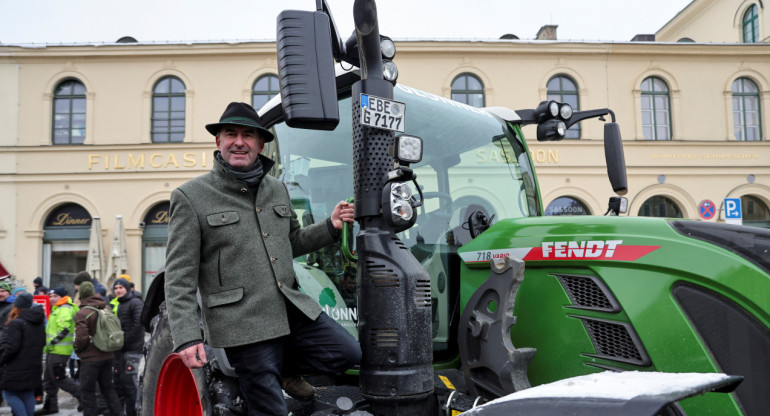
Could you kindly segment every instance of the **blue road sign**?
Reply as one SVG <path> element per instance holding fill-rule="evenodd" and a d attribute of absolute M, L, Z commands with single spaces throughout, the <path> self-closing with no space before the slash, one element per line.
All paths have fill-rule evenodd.
<path fill-rule="evenodd" d="M 716 212 L 716 208 L 714 202 L 710 200 L 706 199 L 706 200 L 701 201 L 698 207 L 700 216 L 705 220 L 709 220 L 713 218 Z"/>
<path fill-rule="evenodd" d="M 724 214 L 726 222 L 732 224 L 742 224 L 742 215 L 741 198 L 724 198 Z"/>

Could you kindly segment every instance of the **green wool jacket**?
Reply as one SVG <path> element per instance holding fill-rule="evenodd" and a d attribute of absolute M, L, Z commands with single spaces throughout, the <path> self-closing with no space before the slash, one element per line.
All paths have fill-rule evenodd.
<path fill-rule="evenodd" d="M 292 208 L 288 190 L 280 180 L 266 175 L 260 183 L 255 200 L 245 184 L 232 177 L 224 167 L 215 161 L 212 171 L 184 184 L 171 193 L 165 278 L 165 294 L 174 348 L 202 338 L 196 312 L 198 305 L 196 291 L 200 296 L 205 340 L 213 347 L 233 347 L 267 340 L 290 334 L 285 301 L 290 302 L 311 319 L 316 319 L 322 310 L 317 302 L 298 289 L 293 266 L 293 258 L 317 250 L 334 241 L 334 236 L 325 221 L 301 228 Z M 260 154 L 265 173 L 269 171 L 274 162 Z"/>

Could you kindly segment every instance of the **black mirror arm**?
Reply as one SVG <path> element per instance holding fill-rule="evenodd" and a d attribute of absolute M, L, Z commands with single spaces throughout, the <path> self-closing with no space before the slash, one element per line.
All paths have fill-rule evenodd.
<path fill-rule="evenodd" d="M 580 121 L 590 118 L 599 117 L 603 121 L 603 116 L 609 114 L 613 123 L 616 121 L 614 113 L 612 110 L 605 108 L 603 109 L 599 109 L 575 112 L 571 118 L 567 121 L 565 123 L 568 128 Z"/>

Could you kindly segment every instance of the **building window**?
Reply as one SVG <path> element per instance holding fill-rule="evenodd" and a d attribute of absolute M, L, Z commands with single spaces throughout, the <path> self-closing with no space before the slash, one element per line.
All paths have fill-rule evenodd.
<path fill-rule="evenodd" d="M 748 8 L 743 17 L 743 43 L 757 43 L 759 39 L 759 33 L 758 10 L 757 5 L 753 5 Z"/>
<path fill-rule="evenodd" d="M 271 99 L 275 96 L 280 94 L 280 88 L 278 76 L 271 74 L 267 75 L 264 75 L 258 78 L 253 85 L 252 92 L 252 105 L 255 109 L 259 109 Z"/>
<path fill-rule="evenodd" d="M 548 205 L 545 211 L 545 216 L 575 215 L 591 215 L 590 211 L 583 202 L 575 198 L 565 196 L 557 198 Z"/>
<path fill-rule="evenodd" d="M 770 228 L 770 208 L 760 199 L 754 196 L 749 195 L 741 196 L 742 216 L 743 218 L 742 223 L 745 225 L 766 228 Z"/>
<path fill-rule="evenodd" d="M 551 78 L 547 84 L 547 100 L 554 100 L 571 105 L 574 111 L 579 111 L 579 99 L 578 90 L 575 82 L 570 78 L 564 75 L 558 75 Z M 565 138 L 570 139 L 579 139 L 581 134 L 580 122 L 568 128 Z"/>
<path fill-rule="evenodd" d="M 737 141 L 756 141 L 761 140 L 761 130 L 759 90 L 756 84 L 751 80 L 747 78 L 737 78 L 732 85 L 733 116 L 734 126 L 734 134 Z"/>
<path fill-rule="evenodd" d="M 642 82 L 641 87 L 642 120 L 643 132 L 645 140 L 671 140 L 671 124 L 669 88 L 665 82 L 661 78 L 655 77 L 648 77 Z"/>
<path fill-rule="evenodd" d="M 645 201 L 639 211 L 638 216 L 673 218 L 683 218 L 682 211 L 674 201 L 664 196 L 654 196 Z"/>
<path fill-rule="evenodd" d="M 53 100 L 53 145 L 82 144 L 85 140 L 86 114 L 86 90 L 84 85 L 78 80 L 71 79 L 63 82 L 58 85 L 55 90 Z"/>
<path fill-rule="evenodd" d="M 485 97 L 483 84 L 479 78 L 471 74 L 465 73 L 457 76 L 451 83 L 451 98 L 456 101 L 476 107 L 485 107 Z"/>
<path fill-rule="evenodd" d="M 142 287 L 146 291 L 150 286 L 153 280 L 162 269 L 165 263 L 168 235 L 168 230 L 170 202 L 165 201 L 155 205 L 144 217 L 143 225 L 142 246 Z"/>
<path fill-rule="evenodd" d="M 152 114 L 152 124 L 151 133 L 152 141 L 156 143 L 175 142 L 182 142 L 185 134 L 185 87 L 182 81 L 172 75 L 161 79 L 156 83 L 153 89 Z"/>
<path fill-rule="evenodd" d="M 66 288 L 70 294 L 74 293 L 73 279 L 77 273 L 86 269 L 89 250 L 89 240 L 93 219 L 87 210 L 78 204 L 74 203 L 65 203 L 53 209 L 46 219 L 44 225 L 42 260 L 42 277 L 46 285 L 51 288 L 62 286 Z"/>

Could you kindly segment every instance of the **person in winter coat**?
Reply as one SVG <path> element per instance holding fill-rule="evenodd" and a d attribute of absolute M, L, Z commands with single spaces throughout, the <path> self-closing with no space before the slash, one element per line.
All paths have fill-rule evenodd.
<path fill-rule="evenodd" d="M 75 315 L 75 332 L 74 349 L 81 361 L 80 376 L 80 387 L 84 416 L 95 416 L 99 414 L 96 388 L 97 384 L 106 401 L 110 414 L 114 416 L 122 415 L 119 398 L 112 382 L 112 367 L 114 356 L 114 352 L 105 352 L 98 349 L 92 344 L 91 339 L 97 328 L 98 312 L 86 307 L 89 306 L 104 310 L 107 304 L 99 295 L 94 293 L 94 288 L 92 282 L 84 282 L 79 285 L 79 292 L 81 305 L 79 310 Z"/>
<path fill-rule="evenodd" d="M 39 382 L 42 372 L 42 353 L 45 342 L 45 332 L 44 323 L 45 313 L 42 307 L 38 305 L 33 305 L 33 296 L 27 292 L 17 296 L 7 322 L 2 322 L 4 329 L 3 352 L 0 356 L 0 365 L 4 370 L 0 384 L 2 388 L 4 398 L 12 410 L 15 416 L 32 416 L 35 411 L 35 389 Z"/>
<path fill-rule="evenodd" d="M 46 395 L 43 408 L 35 413 L 41 415 L 58 413 L 58 389 L 62 388 L 80 401 L 79 384 L 67 376 L 66 369 L 67 363 L 73 351 L 74 333 L 75 326 L 74 316 L 78 309 L 69 296 L 67 291 L 63 286 L 52 289 L 49 297 L 53 306 L 46 327 L 46 343 L 43 352 L 47 354 L 43 381 L 43 385 Z"/>
<path fill-rule="evenodd" d="M 144 329 L 140 322 L 141 313 L 143 308 L 143 300 L 131 288 L 130 282 L 124 278 L 117 278 L 113 285 L 113 291 L 117 300 L 117 309 L 116 313 L 121 322 L 121 326 L 124 332 L 124 345 L 120 352 L 116 354 L 115 363 L 115 381 L 121 401 L 124 404 L 127 416 L 137 415 L 135 407 L 138 387 L 138 368 L 144 343 Z"/>
<path fill-rule="evenodd" d="M 49 293 L 49 289 L 44 285 L 43 284 L 43 279 L 39 276 L 34 279 L 33 283 L 34 289 L 34 295 L 48 295 Z"/>

